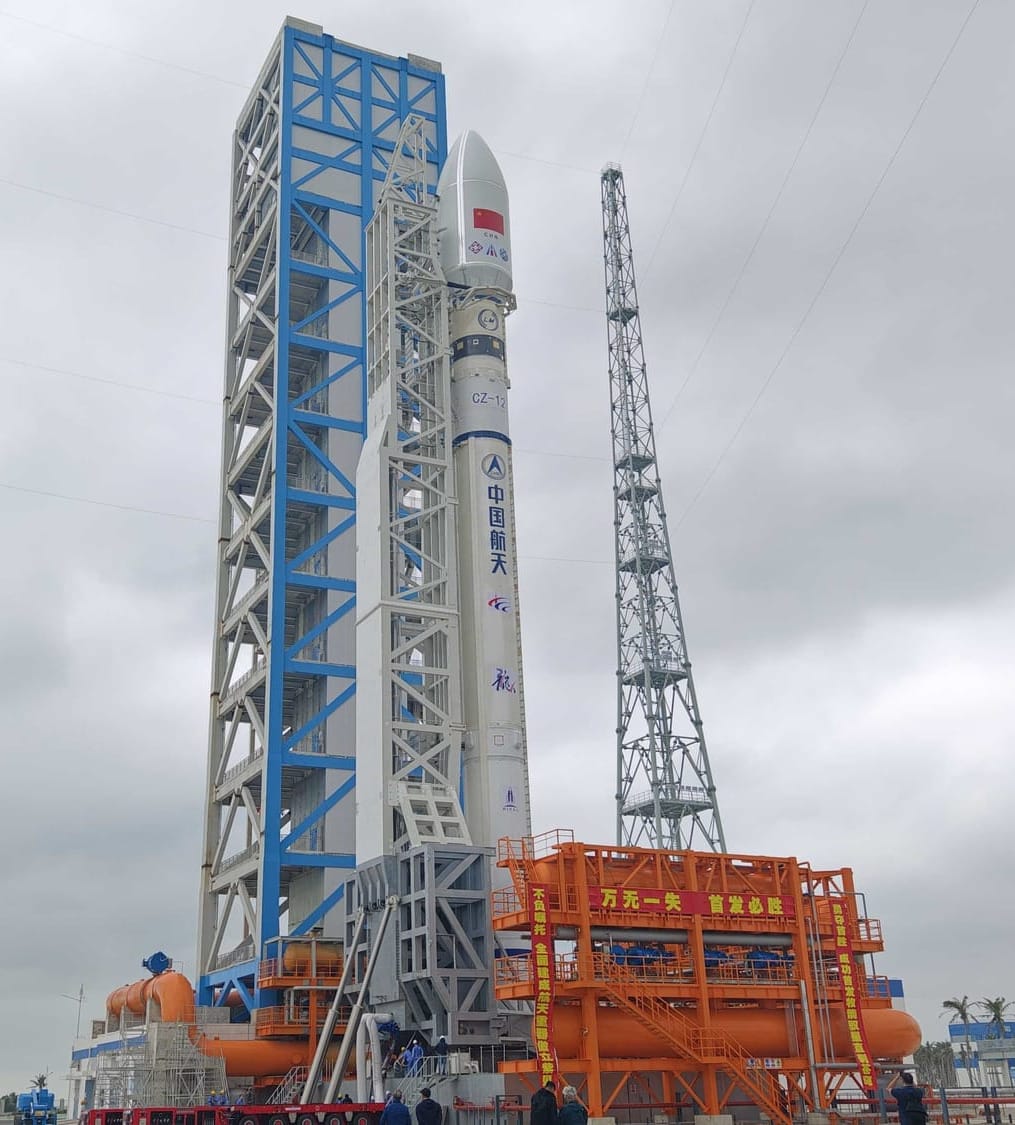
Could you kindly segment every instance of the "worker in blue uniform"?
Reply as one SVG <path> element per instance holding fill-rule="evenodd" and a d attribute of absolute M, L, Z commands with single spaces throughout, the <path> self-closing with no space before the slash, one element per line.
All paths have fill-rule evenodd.
<path fill-rule="evenodd" d="M 403 1100 L 403 1095 L 400 1090 L 396 1090 L 382 1112 L 379 1125 L 412 1125 L 411 1115 Z"/>
<path fill-rule="evenodd" d="M 889 1086 L 889 1090 L 896 1102 L 900 1125 L 926 1125 L 927 1119 L 927 1110 L 923 1104 L 923 1087 L 916 1085 L 912 1074 L 908 1072 L 900 1072 Z M 895 1085 L 901 1078 L 901 1085 Z"/>

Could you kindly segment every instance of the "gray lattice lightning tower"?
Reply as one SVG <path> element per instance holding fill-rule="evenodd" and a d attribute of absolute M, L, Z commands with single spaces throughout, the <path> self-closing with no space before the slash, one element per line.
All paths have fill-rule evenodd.
<path fill-rule="evenodd" d="M 641 331 L 623 173 L 618 165 L 606 165 L 601 176 L 613 451 L 618 659 L 617 832 L 618 844 L 674 849 L 694 848 L 725 852 L 725 842 L 685 640 L 658 468 Z"/>

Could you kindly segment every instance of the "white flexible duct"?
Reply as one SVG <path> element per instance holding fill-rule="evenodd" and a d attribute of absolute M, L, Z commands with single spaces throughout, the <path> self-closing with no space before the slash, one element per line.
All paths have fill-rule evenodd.
<path fill-rule="evenodd" d="M 380 1046 L 379 1025 L 394 1020 L 391 1012 L 364 1013 L 357 1035 L 357 1101 L 364 1103 L 370 1100 L 383 1104 L 385 1095 L 383 1069 L 383 1057 Z M 373 1092 L 372 1100 L 367 1097 L 367 1083 L 365 1059 L 365 1049 L 368 1037 L 372 1063 L 371 1067 Z"/>
<path fill-rule="evenodd" d="M 370 1015 L 364 1015 L 357 1028 L 355 1050 L 356 1082 L 356 1092 L 355 1101 L 361 1104 L 367 1102 L 366 1051 L 367 1028 L 370 1020 Z"/>

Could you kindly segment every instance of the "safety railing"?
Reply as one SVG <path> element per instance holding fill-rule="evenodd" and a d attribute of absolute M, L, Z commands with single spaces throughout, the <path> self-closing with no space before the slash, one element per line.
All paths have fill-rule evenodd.
<path fill-rule="evenodd" d="M 217 869 L 217 873 L 220 874 L 240 864 L 260 855 L 260 843 L 255 841 L 252 845 L 228 856 L 221 861 Z"/>
<path fill-rule="evenodd" d="M 658 984 L 675 982 L 692 983 L 698 978 L 694 960 L 688 947 L 665 947 L 629 946 L 608 950 L 594 955 L 594 964 L 602 965 L 605 960 L 620 965 L 639 981 Z M 794 983 L 797 979 L 794 960 L 787 958 L 764 960 L 748 955 L 739 957 L 724 954 L 721 960 L 715 960 L 710 950 L 705 953 L 705 979 L 712 984 L 744 985 L 765 984 L 784 985 Z M 605 979 L 610 975 L 608 967 L 596 971 L 597 979 Z"/>
<path fill-rule="evenodd" d="M 271 958 L 260 961 L 258 965 L 258 982 L 289 977 L 304 979 L 308 977 L 319 981 L 337 981 L 341 978 L 343 966 L 341 962 L 332 958 L 327 963 L 319 963 L 313 966 L 309 953 L 302 950 L 299 957 Z M 321 962 L 326 960 L 322 957 Z"/>
<path fill-rule="evenodd" d="M 522 899 L 514 887 L 495 889 L 492 894 L 492 913 L 494 918 L 507 916 L 520 912 L 523 908 Z"/>
<path fill-rule="evenodd" d="M 535 980 L 531 954 L 517 955 L 497 958 L 494 964 L 494 979 L 495 987 L 506 987 L 516 985 L 534 985 Z M 556 955 L 554 962 L 555 980 L 561 984 L 579 980 L 578 962 L 572 954 Z"/>
<path fill-rule="evenodd" d="M 220 784 L 227 784 L 246 770 L 255 762 L 260 760 L 264 755 L 264 751 L 262 747 L 257 747 L 246 757 L 236 765 L 227 770 L 223 776 Z"/>
<path fill-rule="evenodd" d="M 883 941 L 882 926 L 880 919 L 862 917 L 858 919 L 858 935 L 860 941 L 865 942 L 881 943 Z"/>
<path fill-rule="evenodd" d="M 284 1006 L 258 1008 L 255 1014 L 257 1035 L 262 1036 L 293 1034 L 305 1034 L 310 1028 L 310 1015 L 309 1008 Z M 319 1030 L 324 1024 L 327 1014 L 327 1005 L 322 1004 L 317 1011 L 315 1030 Z M 343 1008 L 338 1015 L 339 1024 L 347 1023 L 350 1008 Z"/>
<path fill-rule="evenodd" d="M 528 906 L 515 887 L 499 888 L 491 893 L 492 918 L 500 918 L 527 911 Z M 564 910 L 572 913 L 578 910 L 578 892 L 572 887 L 562 888 L 552 885 L 547 888 L 545 901 L 546 907 L 553 912 Z"/>
<path fill-rule="evenodd" d="M 397 1078 L 394 1088 L 402 1093 L 405 1104 L 411 1106 L 419 1101 L 422 1088 L 435 1088 L 438 1084 L 451 1076 L 448 1056 L 428 1055 L 412 1064 L 408 1073 L 403 1072 L 402 1076 Z"/>
<path fill-rule="evenodd" d="M 287 1104 L 296 1101 L 306 1081 L 309 1069 L 305 1066 L 293 1066 L 267 1099 L 267 1104 L 276 1105 Z"/>
<path fill-rule="evenodd" d="M 775 1121 L 789 1125 L 789 1115 L 782 1101 L 780 1084 L 774 1075 L 756 1067 L 738 1042 L 719 1030 L 700 1026 L 672 1006 L 649 991 L 645 983 L 608 957 L 599 957 L 599 965 L 611 996 L 645 1025 L 668 1040 L 682 1054 L 702 1064 L 718 1064 L 734 1073 L 745 1092 L 753 1095 L 758 1105 Z"/>
<path fill-rule="evenodd" d="M 519 838 L 503 837 L 498 839 L 497 861 L 511 860 L 517 862 L 530 861 L 548 857 L 559 845 L 574 843 L 574 834 L 572 830 L 564 829 L 555 829 L 533 836 Z"/>

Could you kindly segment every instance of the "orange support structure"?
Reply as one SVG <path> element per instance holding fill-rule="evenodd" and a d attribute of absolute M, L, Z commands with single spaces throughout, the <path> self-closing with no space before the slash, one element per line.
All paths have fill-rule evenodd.
<path fill-rule="evenodd" d="M 897 1060 L 920 1044 L 920 1029 L 908 1014 L 892 1009 L 886 979 L 873 976 L 868 955 L 883 949 L 879 923 L 863 915 L 850 870 L 816 871 L 796 859 L 584 845 L 564 831 L 519 840 L 500 840 L 498 862 L 512 873 L 512 886 L 493 894 L 494 928 L 530 934 L 533 953 L 499 959 L 494 969 L 497 998 L 533 1000 L 536 1059 L 502 1063 L 501 1071 L 519 1074 L 535 1087 L 555 1060 L 557 1072 L 574 1084 L 594 1117 L 632 1106 L 671 1114 L 681 1105 L 698 1114 L 721 1115 L 747 1101 L 776 1121 L 788 1123 L 795 1108 L 825 1109 L 849 1073 L 862 1089 L 872 1086 L 874 1059 Z"/>
<path fill-rule="evenodd" d="M 342 948 L 337 943 L 314 939 L 284 939 L 284 947 L 279 956 L 259 961 L 257 972 L 258 985 L 263 989 L 275 989 L 282 993 L 283 1003 L 275 1007 L 260 1008 L 254 1015 L 257 1038 L 299 1037 L 308 1040 L 308 1055 L 312 1058 L 317 1040 L 341 977 L 343 962 Z M 344 1030 L 345 1018 L 344 1012 L 338 1027 Z"/>

